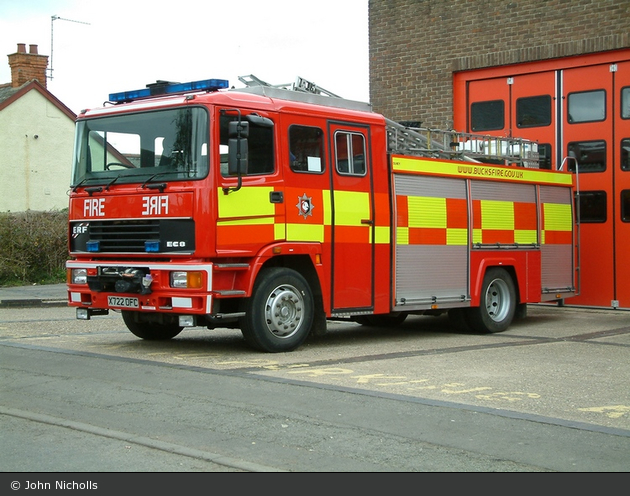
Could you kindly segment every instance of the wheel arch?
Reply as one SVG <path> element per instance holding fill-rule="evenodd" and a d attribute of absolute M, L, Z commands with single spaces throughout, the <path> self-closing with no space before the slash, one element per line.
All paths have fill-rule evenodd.
<path fill-rule="evenodd" d="M 519 265 L 515 259 L 504 259 L 506 258 L 496 259 L 488 258 L 481 261 L 475 274 L 471 274 L 471 306 L 479 306 L 481 301 L 481 291 L 485 275 L 491 268 L 501 268 L 505 270 L 512 279 L 515 288 L 517 304 L 522 302 L 521 295 L 525 288 L 521 288 L 521 282 L 526 281 L 526 277 L 519 277 L 519 270 L 516 269 Z"/>
<path fill-rule="evenodd" d="M 269 258 L 259 265 L 255 273 L 254 281 L 262 269 L 272 267 L 283 267 L 292 269 L 301 274 L 307 281 L 313 292 L 314 296 L 321 298 L 322 290 L 319 277 L 316 269 L 311 257 L 306 254 L 301 254 L 297 255 L 280 255 Z"/>
<path fill-rule="evenodd" d="M 261 271 L 266 268 L 275 267 L 285 267 L 294 270 L 302 275 L 306 280 L 312 290 L 315 306 L 316 319 L 315 334 L 321 334 L 325 333 L 326 322 L 326 317 L 329 313 L 329 309 L 325 307 L 327 299 L 323 299 L 323 294 L 324 288 L 321 284 L 327 284 L 323 273 L 323 269 L 321 265 L 315 263 L 317 256 L 321 251 L 316 250 L 316 245 L 312 244 L 301 244 L 296 247 L 283 247 L 284 252 L 291 250 L 292 254 L 284 254 L 261 257 L 258 258 L 258 263 L 254 265 L 252 272 L 252 276 L 250 280 L 248 294 L 251 295 L 256 281 Z"/>

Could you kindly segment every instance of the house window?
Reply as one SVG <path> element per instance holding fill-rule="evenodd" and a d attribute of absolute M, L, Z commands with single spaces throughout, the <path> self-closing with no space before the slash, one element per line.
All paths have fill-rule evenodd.
<path fill-rule="evenodd" d="M 596 90 L 594 91 L 589 91 L 572 93 L 568 95 L 568 122 L 573 124 L 577 123 L 601 121 L 605 120 L 606 116 L 606 110 L 605 106 L 606 100 L 606 95 L 604 90 Z"/>
<path fill-rule="evenodd" d="M 547 126 L 551 124 L 551 96 L 546 95 L 538 96 L 520 98 L 516 100 L 516 119 L 517 127 L 523 128 L 543 126 Z"/>
<path fill-rule="evenodd" d="M 476 102 L 471 104 L 471 127 L 473 132 L 487 131 L 492 130 L 499 130 L 504 128 L 505 117 L 505 105 L 503 100 L 496 100 L 492 101 Z"/>

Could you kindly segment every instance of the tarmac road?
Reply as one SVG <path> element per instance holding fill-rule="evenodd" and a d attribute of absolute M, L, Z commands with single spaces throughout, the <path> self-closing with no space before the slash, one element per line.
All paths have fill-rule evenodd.
<path fill-rule="evenodd" d="M 65 284 L 54 287 L 0 288 L 0 347 L 2 444 L 13 448 L 0 455 L 1 467 L 32 465 L 27 470 L 53 470 L 61 466 L 69 470 L 103 466 L 103 470 L 163 470 L 170 465 L 181 471 L 603 471 L 628 471 L 630 461 L 630 313 L 622 311 L 531 306 L 528 318 L 517 322 L 504 333 L 484 336 L 457 334 L 442 317 L 411 317 L 398 329 L 371 329 L 348 323 L 330 322 L 328 335 L 287 354 L 263 354 L 248 349 L 237 330 L 189 330 L 167 343 L 144 342 L 129 334 L 117 313 L 85 322 L 74 320 L 74 309 L 65 308 Z M 60 456 L 40 457 L 42 439 L 54 439 Z M 102 446 L 109 464 L 103 465 L 97 446 Z"/>

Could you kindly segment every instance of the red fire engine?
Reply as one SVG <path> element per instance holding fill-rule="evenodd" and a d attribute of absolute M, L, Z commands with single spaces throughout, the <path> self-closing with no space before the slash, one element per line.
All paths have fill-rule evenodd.
<path fill-rule="evenodd" d="M 327 319 L 346 319 L 373 326 L 400 324 L 409 314 L 438 314 L 447 311 L 455 324 L 476 332 L 501 332 L 531 303 L 561 301 L 578 293 L 572 173 L 539 169 L 535 142 L 421 129 L 388 120 L 364 103 L 342 99 L 300 78 L 291 88 L 271 86 L 251 76 L 242 89 L 228 89 L 228 81 L 214 79 L 181 84 L 160 81 L 141 90 L 112 94 L 104 107 L 85 111 L 78 116 L 69 215 L 68 295 L 79 320 L 119 310 L 128 329 L 139 338 L 152 340 L 171 339 L 187 327 L 240 328 L 248 344 L 267 352 L 291 351 L 301 345 L 310 333 L 324 333 Z"/>

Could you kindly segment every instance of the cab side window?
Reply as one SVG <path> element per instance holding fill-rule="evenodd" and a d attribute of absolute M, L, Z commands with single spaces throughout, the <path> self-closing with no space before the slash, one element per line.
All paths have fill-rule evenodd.
<path fill-rule="evenodd" d="M 274 128 L 262 126 L 250 123 L 249 127 L 248 148 L 248 169 L 247 176 L 273 173 L 275 169 L 274 148 L 274 139 L 273 141 Z M 227 148 L 229 135 L 228 130 L 229 122 L 238 120 L 238 116 L 231 114 L 225 114 L 220 116 L 220 142 L 221 164 L 221 174 L 227 177 Z"/>
<path fill-rule="evenodd" d="M 362 134 L 349 132 L 337 132 L 335 135 L 335 144 L 336 166 L 337 171 L 343 175 L 358 175 L 363 176 L 367 173 L 365 157 L 366 152 L 365 145 L 365 139 Z"/>
<path fill-rule="evenodd" d="M 297 125 L 291 125 L 289 128 L 289 159 L 290 167 L 294 172 L 321 173 L 325 170 L 324 133 L 320 128 L 316 127 Z"/>

